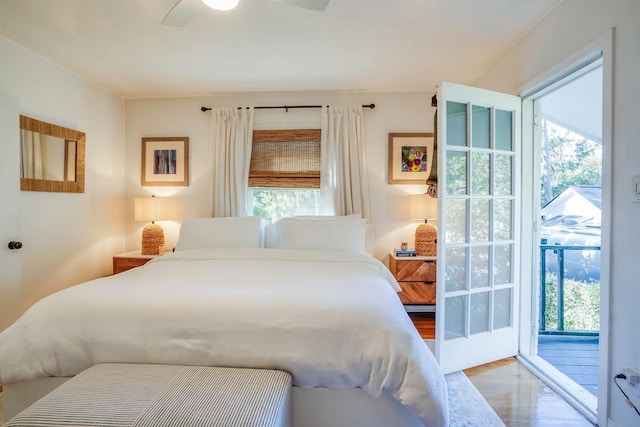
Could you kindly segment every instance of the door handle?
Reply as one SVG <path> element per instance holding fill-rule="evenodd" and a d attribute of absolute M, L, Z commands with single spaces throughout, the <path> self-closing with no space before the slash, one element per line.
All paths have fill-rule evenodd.
<path fill-rule="evenodd" d="M 17 250 L 21 249 L 23 245 L 22 242 L 16 241 L 10 241 L 8 245 L 8 248 L 11 250 Z"/>

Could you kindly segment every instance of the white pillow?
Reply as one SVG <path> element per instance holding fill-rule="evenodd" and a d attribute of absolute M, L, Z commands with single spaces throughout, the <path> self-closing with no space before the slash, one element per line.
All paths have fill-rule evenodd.
<path fill-rule="evenodd" d="M 281 218 L 280 220 L 272 224 L 268 224 L 265 229 L 265 248 L 282 248 L 280 230 L 281 224 L 285 223 L 292 220 L 302 220 L 325 221 L 336 221 L 361 219 L 361 214 L 353 214 L 345 216 L 321 215 L 301 215 L 290 217 Z"/>
<path fill-rule="evenodd" d="M 322 220 L 299 218 L 284 218 L 276 223 L 279 239 L 279 247 L 285 249 L 319 249 L 365 253 L 366 220 L 354 216 L 349 217 L 330 217 Z"/>
<path fill-rule="evenodd" d="M 295 219 L 309 220 L 324 221 L 338 221 L 360 219 L 362 218 L 361 214 L 353 214 L 344 216 L 334 215 L 300 215 L 286 218 L 282 218 L 282 220 Z"/>
<path fill-rule="evenodd" d="M 181 226 L 176 247 L 176 251 L 182 250 L 206 248 L 258 248 L 264 246 L 264 235 L 263 230 L 267 222 L 261 217 L 253 216 L 251 217 L 227 217 L 205 218 L 185 218 Z"/>

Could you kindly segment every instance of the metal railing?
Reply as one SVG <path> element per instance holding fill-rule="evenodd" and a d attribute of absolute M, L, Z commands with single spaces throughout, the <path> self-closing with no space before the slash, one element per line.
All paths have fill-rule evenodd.
<path fill-rule="evenodd" d="M 539 328 L 539 333 L 544 334 L 561 334 L 584 335 L 597 335 L 599 332 L 585 331 L 565 331 L 564 326 L 564 298 L 565 276 L 565 251 L 583 251 L 587 250 L 600 251 L 600 246 L 552 245 L 541 244 L 540 247 L 541 260 L 540 267 L 541 274 L 540 275 L 541 286 L 540 291 L 540 305 Z M 547 269 L 546 256 L 549 249 L 557 255 L 558 265 L 557 316 L 557 329 L 553 330 L 547 330 L 546 319 L 546 283 Z"/>

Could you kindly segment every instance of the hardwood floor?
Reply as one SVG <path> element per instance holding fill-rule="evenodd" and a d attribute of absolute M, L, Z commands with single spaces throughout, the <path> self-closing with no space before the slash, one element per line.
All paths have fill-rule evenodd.
<path fill-rule="evenodd" d="M 408 313 L 416 328 L 420 334 L 422 338 L 427 339 L 431 339 L 435 338 L 435 313 Z"/>
<path fill-rule="evenodd" d="M 508 427 L 594 427 L 591 423 L 529 371 L 513 357 L 463 371 Z M 428 339 L 435 339 L 435 322 L 434 313 L 408 313 L 423 338 Z"/>

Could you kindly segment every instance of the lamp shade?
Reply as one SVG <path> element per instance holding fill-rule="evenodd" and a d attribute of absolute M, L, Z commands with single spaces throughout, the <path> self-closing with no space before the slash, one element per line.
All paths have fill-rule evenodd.
<path fill-rule="evenodd" d="M 424 220 L 437 218 L 437 211 L 438 203 L 436 198 L 433 198 L 425 194 L 413 194 L 409 196 L 409 219 L 414 220 Z"/>
<path fill-rule="evenodd" d="M 240 0 L 202 0 L 208 7 L 218 10 L 225 11 L 230 10 L 236 7 Z"/>
<path fill-rule="evenodd" d="M 135 221 L 156 221 L 177 219 L 175 204 L 175 199 L 170 198 L 152 197 L 148 197 L 146 198 L 135 198 L 134 203 L 134 213 Z"/>

